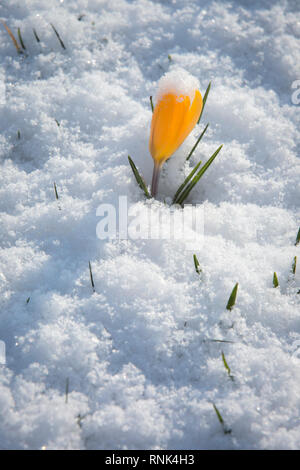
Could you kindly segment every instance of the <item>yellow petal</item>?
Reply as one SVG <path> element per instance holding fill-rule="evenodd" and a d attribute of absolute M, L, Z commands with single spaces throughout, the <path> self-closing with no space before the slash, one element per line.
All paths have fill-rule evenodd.
<path fill-rule="evenodd" d="M 149 150 L 154 160 L 161 165 L 166 160 L 174 153 L 187 137 L 197 122 L 203 105 L 200 91 L 196 89 L 194 98 L 191 106 L 189 96 L 177 95 L 171 92 L 164 94 L 155 107 L 154 112 L 152 117 L 151 128 L 149 143 Z"/>
<path fill-rule="evenodd" d="M 194 99 L 192 103 L 184 117 L 184 120 L 181 127 L 181 131 L 178 135 L 178 138 L 175 144 L 176 150 L 183 142 L 194 128 L 199 118 L 202 109 L 203 103 L 201 94 L 199 90 L 196 90 Z"/>

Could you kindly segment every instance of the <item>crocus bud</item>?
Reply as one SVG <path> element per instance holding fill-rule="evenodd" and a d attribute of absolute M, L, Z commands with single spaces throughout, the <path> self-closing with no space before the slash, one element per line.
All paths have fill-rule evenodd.
<path fill-rule="evenodd" d="M 154 166 L 151 191 L 152 196 L 156 196 L 160 172 L 163 164 L 179 147 L 190 133 L 198 121 L 203 105 L 201 93 L 198 89 L 198 81 L 193 77 L 184 71 L 174 71 L 164 75 L 158 85 L 158 90 L 156 98 L 156 103 L 152 117 L 151 128 L 149 143 L 149 149 L 154 161 Z"/>

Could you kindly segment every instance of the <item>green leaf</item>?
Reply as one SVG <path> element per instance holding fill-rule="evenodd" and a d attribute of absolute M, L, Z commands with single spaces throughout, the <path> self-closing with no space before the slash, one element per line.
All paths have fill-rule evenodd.
<path fill-rule="evenodd" d="M 65 394 L 65 403 L 68 403 L 69 387 L 69 377 L 66 378 Z"/>
<path fill-rule="evenodd" d="M 300 226 L 298 232 L 296 239 L 295 246 L 297 246 L 300 242 Z"/>
<path fill-rule="evenodd" d="M 292 268 L 292 272 L 294 276 L 296 272 L 297 260 L 297 256 L 295 256 L 293 261 Z"/>
<path fill-rule="evenodd" d="M 198 273 L 196 274 L 200 274 L 202 271 L 200 267 L 200 264 L 197 258 L 196 254 L 193 255 L 195 270 Z"/>
<path fill-rule="evenodd" d="M 134 175 L 138 184 L 140 187 L 144 192 L 147 198 L 151 199 L 151 195 L 150 195 L 146 185 L 143 179 L 140 175 L 133 161 L 129 155 L 128 154 L 128 159 Z"/>
<path fill-rule="evenodd" d="M 154 112 L 154 108 L 152 96 L 150 96 L 150 102 L 152 113 Z"/>
<path fill-rule="evenodd" d="M 58 32 L 52 23 L 50 23 L 51 26 L 54 32 L 57 37 L 58 41 L 59 39 L 60 44 L 63 49 L 67 49 L 66 48 L 63 41 L 62 40 Z"/>
<path fill-rule="evenodd" d="M 229 376 L 230 376 L 231 371 L 230 368 L 231 367 L 229 367 L 224 354 L 222 350 L 222 358 L 224 365 L 224 366 L 227 371 Z"/>
<path fill-rule="evenodd" d="M 223 426 L 225 424 L 221 414 L 215 404 L 213 402 L 213 406 L 219 421 Z"/>
<path fill-rule="evenodd" d="M 273 277 L 273 287 L 276 288 L 279 286 L 279 282 L 278 279 L 277 274 L 278 273 L 274 272 Z"/>
<path fill-rule="evenodd" d="M 40 41 L 40 39 L 35 29 L 33 29 L 33 32 L 37 42 L 39 43 Z"/>
<path fill-rule="evenodd" d="M 176 202 L 182 205 L 184 201 L 188 196 L 191 191 L 209 167 L 220 151 L 223 146 L 222 144 L 214 153 L 198 172 L 189 184 L 177 199 Z"/>
<path fill-rule="evenodd" d="M 232 291 L 226 306 L 227 311 L 228 310 L 232 310 L 233 306 L 234 307 L 236 300 L 238 288 L 238 283 L 236 283 Z"/>
<path fill-rule="evenodd" d="M 203 100 L 203 104 L 202 109 L 197 123 L 198 125 L 200 121 L 204 110 L 208 95 L 210 90 L 211 84 L 211 82 L 209 82 L 209 84 L 204 95 Z"/>
<path fill-rule="evenodd" d="M 19 41 L 24 51 L 25 49 L 26 51 L 26 48 L 21 35 L 21 31 L 19 27 L 17 31 L 18 33 L 18 35 Z"/>
<path fill-rule="evenodd" d="M 189 154 L 187 158 L 185 159 L 188 160 L 189 160 L 191 156 L 195 150 L 201 140 L 207 129 L 209 125 L 209 123 L 208 123 L 199 137 L 196 142 Z"/>
<path fill-rule="evenodd" d="M 94 293 L 95 291 L 95 286 L 93 278 L 92 270 L 90 261 L 89 260 L 89 265 L 90 279 L 93 291 Z"/>
<path fill-rule="evenodd" d="M 59 198 L 57 190 L 56 184 L 54 181 L 54 186 L 55 196 L 58 201 Z"/>
<path fill-rule="evenodd" d="M 217 416 L 219 421 L 222 426 L 224 434 L 229 434 L 231 433 L 231 429 L 226 426 L 223 418 L 220 412 L 214 403 L 212 403 Z"/>
<path fill-rule="evenodd" d="M 182 184 L 180 186 L 176 192 L 173 199 L 173 203 L 177 203 L 177 200 L 179 195 L 191 179 L 198 169 L 202 162 L 203 161 L 199 161 L 194 168 L 186 178 Z"/>

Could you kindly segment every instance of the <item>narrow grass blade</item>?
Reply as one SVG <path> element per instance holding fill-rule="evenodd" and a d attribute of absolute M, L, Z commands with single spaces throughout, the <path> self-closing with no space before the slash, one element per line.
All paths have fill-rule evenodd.
<path fill-rule="evenodd" d="M 17 51 L 17 52 L 21 54 L 23 52 L 20 47 L 16 39 L 11 30 L 2 19 L 1 21 L 2 23 L 10 37 Z"/>
<path fill-rule="evenodd" d="M 203 161 L 199 161 L 194 168 L 187 177 L 184 181 L 180 186 L 176 192 L 173 198 L 173 203 L 176 203 L 179 195 L 194 175 L 198 169 L 202 162 Z"/>
<path fill-rule="evenodd" d="M 278 279 L 277 274 L 278 273 L 274 272 L 273 277 L 273 287 L 276 288 L 279 286 L 279 282 Z"/>
<path fill-rule="evenodd" d="M 187 158 L 186 157 L 186 161 L 189 160 L 193 153 L 197 147 L 202 138 L 206 131 L 209 125 L 209 123 L 208 123 L 201 134 L 197 140 L 195 144 L 191 150 Z"/>
<path fill-rule="evenodd" d="M 224 354 L 222 350 L 221 355 L 222 353 L 222 358 L 224 366 L 227 371 L 228 375 L 233 382 L 234 378 L 231 374 L 231 370 L 230 367 L 229 367 Z"/>
<path fill-rule="evenodd" d="M 50 24 L 56 35 L 60 43 L 62 48 L 65 49 L 66 49 L 66 48 L 58 32 L 52 23 L 50 23 Z"/>
<path fill-rule="evenodd" d="M 54 189 L 56 200 L 59 201 L 58 191 L 57 190 L 56 184 L 54 181 Z M 61 207 L 59 203 L 58 204 L 58 209 L 61 210 Z"/>
<path fill-rule="evenodd" d="M 89 266 L 90 278 L 93 291 L 94 293 L 95 291 L 95 287 L 93 277 L 91 265 L 90 260 L 89 262 Z"/>
<path fill-rule="evenodd" d="M 209 167 L 220 151 L 223 146 L 222 144 L 214 153 L 198 172 L 189 184 L 184 190 L 176 202 L 182 205 L 184 201 L 188 196 L 191 191 Z"/>
<path fill-rule="evenodd" d="M 300 226 L 298 232 L 296 239 L 295 244 L 296 247 L 300 242 Z"/>
<path fill-rule="evenodd" d="M 296 273 L 297 260 L 297 256 L 295 256 L 293 261 L 292 268 L 292 272 L 294 276 Z"/>
<path fill-rule="evenodd" d="M 28 304 L 30 300 L 30 298 L 29 296 L 26 300 L 26 304 Z"/>
<path fill-rule="evenodd" d="M 21 137 L 21 135 L 20 130 L 17 131 L 17 137 L 19 141 Z"/>
<path fill-rule="evenodd" d="M 65 395 L 65 402 L 67 405 L 68 401 L 69 387 L 69 380 L 68 376 L 66 380 Z"/>
<path fill-rule="evenodd" d="M 197 124 L 199 124 L 204 110 L 207 99 L 211 86 L 211 82 L 209 82 L 209 84 L 204 95 L 203 100 L 203 104 L 202 108 Z"/>
<path fill-rule="evenodd" d="M 226 306 L 227 311 L 228 310 L 232 310 L 233 306 L 234 307 L 236 300 L 238 288 L 238 283 L 236 283 L 232 291 Z"/>
<path fill-rule="evenodd" d="M 196 254 L 193 255 L 195 270 L 197 274 L 200 274 L 202 271 L 200 267 L 200 264 L 197 258 Z"/>
<path fill-rule="evenodd" d="M 213 406 L 214 408 L 219 421 L 222 425 L 224 425 L 224 421 L 221 414 L 215 404 L 213 402 Z"/>
<path fill-rule="evenodd" d="M 54 181 L 54 186 L 55 196 L 57 200 L 59 199 L 57 189 L 56 184 Z"/>
<path fill-rule="evenodd" d="M 232 341 L 219 339 L 215 339 L 207 338 L 207 341 L 213 342 L 224 343 L 228 343 L 233 344 L 236 342 Z"/>
<path fill-rule="evenodd" d="M 25 49 L 26 51 L 26 48 L 22 38 L 21 31 L 19 27 L 18 29 L 18 35 L 19 41 L 24 51 Z"/>
<path fill-rule="evenodd" d="M 231 429 L 230 429 L 226 426 L 223 418 L 220 412 L 214 403 L 213 402 L 213 406 L 216 413 L 218 419 L 223 429 L 224 434 L 229 434 L 231 433 Z"/>
<path fill-rule="evenodd" d="M 152 113 L 154 112 L 154 108 L 152 96 L 150 96 L 150 102 Z"/>
<path fill-rule="evenodd" d="M 35 37 L 37 42 L 40 43 L 40 39 L 35 29 L 33 29 L 33 33 Z"/>
<path fill-rule="evenodd" d="M 128 159 L 134 175 L 138 184 L 140 187 L 144 192 L 147 198 L 151 199 L 151 196 L 143 179 L 140 175 L 133 161 L 129 155 L 128 158 Z"/>

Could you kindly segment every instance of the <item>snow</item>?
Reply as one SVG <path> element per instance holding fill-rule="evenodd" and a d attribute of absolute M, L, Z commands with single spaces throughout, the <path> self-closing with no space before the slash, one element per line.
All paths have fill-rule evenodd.
<path fill-rule="evenodd" d="M 300 366 L 300 269 L 299 246 L 294 246 L 299 227 L 300 175 L 300 106 L 291 99 L 299 74 L 300 52 L 300 12 L 297 0 L 272 1 L 132 0 L 13 0 L 0 6 L 0 16 L 15 34 L 20 27 L 27 54 L 18 54 L 4 27 L 0 22 L 0 194 L 1 242 L 0 259 L 0 340 L 5 343 L 6 362 L 0 365 L 0 449 L 300 449 Z M 151 115 L 149 96 L 154 96 L 160 79 L 168 72 L 175 75 L 179 69 L 199 80 L 202 97 L 210 80 L 212 85 L 201 122 L 164 167 L 157 201 L 146 200 L 134 178 L 126 156 L 130 155 L 149 186 L 153 162 L 148 150 Z M 188 198 L 187 203 L 196 205 L 204 221 L 203 245 L 188 249 L 183 239 L 118 237 L 118 223 L 114 239 L 97 238 L 98 207 L 106 203 L 120 217 L 119 198 L 126 196 L 129 210 L 145 220 L 149 208 L 162 211 L 161 234 L 168 230 L 168 202 L 191 169 L 201 159 L 204 163 L 222 143 L 223 149 Z M 210 126 L 190 161 L 185 159 L 207 122 Z M 230 312 L 225 306 L 235 283 L 239 283 L 236 304 Z M 212 405 L 216 405 L 231 433 L 225 434 Z M 196 274 L 192 254 L 196 254 L 203 272 Z M 290 273 L 294 256 L 299 256 L 296 274 Z M 222 360 L 222 351 L 231 370 L 231 380 Z M 62 47 L 49 23 L 53 24 L 66 48 Z M 273 288 L 273 272 L 277 272 L 279 288 Z M 90 283 L 89 260 L 95 288 Z M 139 228 L 132 225 L 130 234 Z"/>
<path fill-rule="evenodd" d="M 177 68 L 166 73 L 161 77 L 158 83 L 154 104 L 158 103 L 163 96 L 168 93 L 172 93 L 177 96 L 189 96 L 190 102 L 191 103 L 193 102 L 196 90 L 200 88 L 199 81 L 197 78 L 188 73 L 183 69 L 177 67 Z"/>

